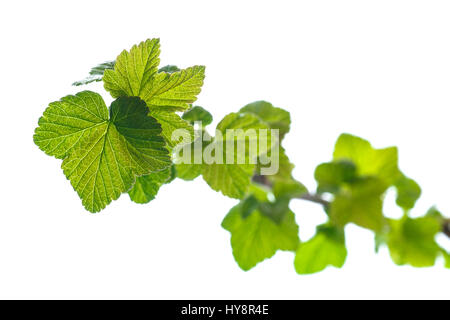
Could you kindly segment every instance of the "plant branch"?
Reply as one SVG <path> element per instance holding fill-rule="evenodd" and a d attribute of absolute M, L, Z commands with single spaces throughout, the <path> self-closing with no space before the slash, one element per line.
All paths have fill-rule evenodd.
<path fill-rule="evenodd" d="M 442 225 L 443 225 L 442 227 L 442 231 L 446 236 L 450 238 L 450 219 L 444 219 Z"/>
<path fill-rule="evenodd" d="M 295 198 L 303 200 L 308 201 L 319 204 L 326 208 L 328 208 L 330 204 L 330 202 L 324 199 L 319 195 L 317 194 L 305 193 Z"/>

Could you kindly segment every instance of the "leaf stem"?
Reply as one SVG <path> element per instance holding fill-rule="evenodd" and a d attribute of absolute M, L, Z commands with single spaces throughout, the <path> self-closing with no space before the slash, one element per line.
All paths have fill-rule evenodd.
<path fill-rule="evenodd" d="M 319 195 L 317 194 L 305 193 L 295 198 L 299 199 L 312 202 L 314 203 L 321 204 L 324 208 L 328 208 L 330 204 L 330 202 L 324 199 Z"/>

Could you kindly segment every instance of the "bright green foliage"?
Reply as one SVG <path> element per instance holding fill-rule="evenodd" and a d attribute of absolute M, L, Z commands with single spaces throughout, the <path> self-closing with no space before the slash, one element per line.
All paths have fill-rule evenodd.
<path fill-rule="evenodd" d="M 391 256 L 394 262 L 399 265 L 409 264 L 415 267 L 424 267 L 433 266 L 437 257 L 440 253 L 440 249 L 435 240 L 436 235 L 442 229 L 437 220 L 431 217 L 424 217 L 413 219 L 406 216 L 399 220 L 390 220 L 390 230 L 387 236 L 387 242 Z"/>
<path fill-rule="evenodd" d="M 192 126 L 186 121 L 182 119 L 179 115 L 173 112 L 160 109 L 150 109 L 149 115 L 153 117 L 160 123 L 162 130 L 162 135 L 166 141 L 169 147 L 172 148 L 178 144 L 183 144 L 187 142 L 192 141 L 194 136 L 194 130 Z M 174 131 L 178 129 L 183 129 L 179 131 L 183 134 L 178 136 L 173 137 Z"/>
<path fill-rule="evenodd" d="M 421 194 L 421 189 L 419 185 L 413 180 L 403 175 L 396 181 L 395 186 L 397 190 L 397 199 L 396 201 L 397 205 L 407 210 L 412 209 L 415 205 L 416 201 L 420 198 Z"/>
<path fill-rule="evenodd" d="M 272 189 L 273 191 L 274 196 L 278 199 L 289 198 L 287 199 L 297 198 L 308 192 L 307 188 L 301 183 L 300 182 L 293 179 L 288 179 L 290 180 L 277 180 L 274 184 Z"/>
<path fill-rule="evenodd" d="M 243 207 L 241 203 L 231 209 L 221 225 L 231 233 L 231 245 L 233 249 L 233 254 L 236 261 L 242 269 L 246 271 L 252 268 L 262 261 L 273 256 L 278 250 L 295 251 L 299 242 L 298 233 L 298 227 L 295 221 L 294 214 L 290 211 L 285 212 L 282 221 L 278 224 L 271 219 L 263 215 L 258 209 L 254 210 L 244 218 L 242 213 Z"/>
<path fill-rule="evenodd" d="M 160 171 L 152 173 L 148 175 L 141 176 L 137 178 L 135 183 L 131 190 L 128 192 L 131 200 L 137 203 L 144 204 L 149 202 L 154 199 L 158 192 L 161 186 L 169 181 L 171 177 L 172 171 L 172 167 Z"/>
<path fill-rule="evenodd" d="M 290 128 L 291 121 L 289 112 L 279 108 L 274 107 L 272 104 L 265 101 L 258 101 L 249 104 L 240 109 L 239 113 L 253 113 L 259 117 L 268 124 L 270 128 L 274 129 L 278 129 L 281 137 L 282 137 L 289 132 Z"/>
<path fill-rule="evenodd" d="M 136 96 L 145 101 L 150 110 L 150 115 L 157 119 L 162 127 L 163 135 L 171 149 L 184 138 L 173 140 L 172 135 L 176 129 L 189 130 L 192 137 L 194 132 L 190 125 L 174 112 L 186 110 L 195 101 L 203 83 L 205 67 L 201 66 L 195 66 L 184 70 L 176 71 L 178 68 L 174 66 L 167 66 L 158 71 L 160 48 L 159 39 L 151 39 L 132 47 L 130 51 L 124 51 L 118 56 L 113 70 L 106 70 L 103 77 L 105 89 L 110 92 L 113 97 L 126 96 Z"/>
<path fill-rule="evenodd" d="M 373 149 L 369 142 L 360 138 L 347 134 L 342 134 L 336 143 L 333 157 L 335 161 L 340 160 L 347 160 L 353 162 L 357 169 L 358 176 L 375 176 L 386 183 L 386 185 L 392 185 L 400 176 L 400 172 L 397 165 L 398 151 L 396 147 L 392 147 L 383 149 Z"/>
<path fill-rule="evenodd" d="M 389 187 L 397 187 L 397 204 L 406 210 L 413 208 L 421 192 L 420 187 L 411 179 L 402 174 L 398 168 L 398 153 L 397 148 L 393 147 L 382 149 L 374 149 L 368 141 L 348 134 L 344 134 L 339 137 L 335 147 L 333 162 L 321 164 L 316 168 L 315 177 L 318 183 L 317 193 L 329 192 L 334 195 L 329 208 L 330 218 L 336 225 L 343 226 L 349 223 L 353 223 L 379 232 L 385 224 L 382 211 L 384 194 Z"/>
<path fill-rule="evenodd" d="M 160 39 L 149 39 L 120 54 L 115 61 L 106 62 L 93 68 L 87 78 L 73 85 L 81 85 L 103 80 L 105 89 L 116 99 L 108 110 L 101 96 L 87 90 L 50 104 L 39 121 L 34 137 L 35 143 L 47 154 L 63 160 L 61 167 L 88 211 L 97 212 L 126 191 L 135 203 L 147 203 L 154 199 L 161 186 L 177 178 L 192 180 L 201 175 L 211 188 L 227 196 L 241 200 L 229 212 L 221 225 L 231 233 L 231 244 L 235 259 L 243 270 L 248 270 L 281 250 L 295 252 L 294 267 L 299 274 L 308 274 L 322 271 L 329 266 L 342 267 L 347 257 L 344 228 L 350 223 L 375 231 L 376 248 L 386 244 L 395 263 L 423 267 L 434 265 L 437 258 L 442 256 L 450 268 L 450 254 L 434 240 L 439 233 L 449 234 L 449 220 L 434 207 L 422 217 L 412 219 L 409 214 L 421 194 L 421 187 L 399 170 L 397 148 L 374 149 L 367 140 L 347 134 L 341 135 L 337 140 L 332 161 L 320 164 L 313 173 L 317 183 L 317 193 L 313 194 L 292 175 L 294 167 L 281 144 L 291 125 L 290 113 L 264 101 L 251 102 L 237 112 L 226 115 L 217 126 L 215 136 L 210 136 L 205 127 L 213 122 L 212 115 L 202 107 L 192 105 L 200 92 L 204 79 L 205 67 L 198 66 L 182 69 L 170 64 L 159 69 Z M 305 243 L 300 242 L 294 213 L 289 206 L 293 199 L 301 199 L 314 202 L 322 206 L 329 220 L 318 228 L 315 236 Z M 386 219 L 383 213 L 384 196 L 389 187 L 397 190 L 396 204 L 405 211 L 404 217 L 398 220 Z M 272 137 L 268 130 L 267 142 L 259 129 L 280 131 L 279 139 Z M 278 167 L 278 171 L 267 175 L 267 168 Z M 245 152 L 237 154 L 238 145 L 245 146 Z M 228 129 L 239 130 L 232 136 L 227 135 Z M 192 125 L 199 120 L 202 124 L 194 129 Z"/>
<path fill-rule="evenodd" d="M 39 121 L 39 126 L 36 130 L 34 141 L 45 153 L 64 159 L 62 166 L 64 173 L 80 197 L 86 209 L 92 212 L 99 211 L 112 201 L 118 198 L 122 192 L 128 191 L 132 186 L 137 176 L 143 175 L 166 168 L 170 165 L 170 159 L 161 135 L 161 127 L 154 118 L 147 116 L 148 112 L 144 102 L 138 98 L 132 98 L 122 97 L 113 102 L 108 117 L 108 110 L 103 100 L 98 94 L 89 91 L 85 91 L 73 96 L 69 96 L 51 104 L 44 113 L 43 117 Z"/>
<path fill-rule="evenodd" d="M 174 73 L 158 72 L 160 48 L 159 39 L 152 39 L 141 43 L 137 46 L 133 46 L 129 52 L 124 50 L 117 58 L 115 63 L 114 70 L 106 70 L 103 78 L 105 89 L 110 92 L 113 97 L 128 96 L 137 96 L 144 100 L 149 108 L 163 108 L 167 110 L 185 110 L 189 108 L 189 104 L 194 102 L 197 96 L 200 92 L 204 77 L 204 66 L 199 66 L 191 67 Z"/>
<path fill-rule="evenodd" d="M 84 79 L 80 81 L 75 82 L 71 85 L 78 86 L 85 85 L 93 82 L 97 82 L 102 81 L 103 75 L 105 70 L 114 68 L 115 61 L 108 61 L 103 63 L 102 63 L 91 69 L 89 76 Z"/>
<path fill-rule="evenodd" d="M 149 86 L 150 82 L 157 73 L 160 60 L 159 58 L 160 50 L 160 46 L 159 39 L 151 39 L 141 43 L 137 46 L 133 46 L 129 52 L 125 50 L 118 56 L 113 70 L 105 70 L 103 78 L 105 89 L 110 92 L 112 96 L 116 98 L 122 96 L 139 96 L 143 98 L 143 94 L 144 88 Z"/>
<path fill-rule="evenodd" d="M 340 160 L 335 162 L 324 163 L 318 166 L 315 171 L 315 178 L 318 183 L 317 191 L 320 193 L 327 192 L 333 193 L 338 192 L 343 184 L 352 182 L 357 178 L 356 171 L 356 167 L 352 162 L 344 160 Z"/>
<path fill-rule="evenodd" d="M 233 198 L 240 199 L 245 195 L 250 184 L 251 177 L 254 171 L 254 166 L 250 164 L 220 164 L 214 163 L 209 165 L 203 165 L 202 170 L 202 174 L 204 179 L 213 190 L 222 192 L 226 196 Z"/>
<path fill-rule="evenodd" d="M 310 274 L 322 271 L 329 266 L 340 268 L 344 265 L 347 255 L 347 251 L 345 243 L 345 236 L 343 230 L 335 227 L 323 225 L 318 227 L 316 235 L 308 241 L 300 244 L 297 250 L 294 264 L 298 274 Z"/>
<path fill-rule="evenodd" d="M 202 165 L 203 150 L 210 142 L 211 138 L 207 132 L 199 130 L 195 131 L 195 137 L 193 142 L 189 145 L 185 145 L 181 148 L 176 150 L 174 157 L 175 167 L 176 167 L 177 177 L 187 181 L 193 180 L 202 174 L 203 163 Z M 185 152 L 190 152 L 190 156 L 185 157 L 190 161 L 182 162 L 182 160 L 185 155 Z M 197 159 L 195 158 L 197 153 Z"/>
<path fill-rule="evenodd" d="M 199 106 L 195 106 L 183 113 L 182 118 L 187 121 L 192 125 L 196 122 L 201 122 L 202 126 L 203 127 L 204 127 L 212 123 L 213 119 L 212 115 L 206 110 L 203 108 Z"/>
<path fill-rule="evenodd" d="M 382 196 L 386 189 L 385 185 L 376 178 L 364 178 L 356 181 L 340 192 L 335 197 L 330 206 L 330 218 L 335 224 L 342 227 L 351 222 L 356 224 L 362 227 L 378 231 L 382 229 L 384 222 L 382 210 Z"/>
<path fill-rule="evenodd" d="M 234 198 L 240 199 L 245 195 L 256 167 L 256 154 L 245 153 L 242 159 L 238 159 L 238 152 L 234 152 L 233 163 L 228 162 L 225 157 L 219 157 L 223 164 L 217 162 L 209 164 L 205 162 L 202 168 L 203 179 L 209 184 L 212 189 L 222 192 L 225 195 Z M 222 132 L 222 137 L 215 137 L 214 141 L 206 147 L 219 153 L 218 149 L 226 150 L 227 142 L 233 142 L 235 151 L 239 143 L 251 144 L 256 143 L 259 147 L 259 129 L 268 129 L 267 125 L 254 115 L 248 114 L 231 113 L 224 118 L 217 126 L 217 131 Z M 231 129 L 240 129 L 244 130 L 242 134 L 238 133 L 233 137 L 227 137 L 226 131 Z M 245 134 L 248 129 L 255 129 L 256 136 L 248 138 Z M 267 139 L 268 151 L 272 148 L 270 139 Z M 241 160 L 242 164 L 237 163 Z M 257 153 L 260 150 L 258 146 Z M 226 156 L 231 155 L 228 152 Z M 246 151 L 250 149 L 246 147 Z M 254 164 L 250 163 L 254 160 Z"/>
<path fill-rule="evenodd" d="M 443 252 L 444 259 L 445 263 L 445 267 L 447 268 L 450 268 L 450 254 L 448 252 L 444 251 Z"/>

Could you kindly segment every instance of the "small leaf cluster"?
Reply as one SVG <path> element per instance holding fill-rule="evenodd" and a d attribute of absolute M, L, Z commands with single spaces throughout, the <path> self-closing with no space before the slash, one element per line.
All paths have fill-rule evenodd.
<path fill-rule="evenodd" d="M 84 207 L 91 212 L 98 212 L 125 192 L 133 202 L 144 204 L 153 201 L 161 187 L 177 178 L 190 181 L 200 177 L 214 190 L 239 201 L 224 218 L 221 226 L 230 232 L 233 255 L 241 269 L 249 270 L 261 262 L 274 256 L 278 250 L 294 252 L 293 264 L 297 273 L 304 274 L 319 272 L 330 266 L 341 268 L 347 259 L 346 226 L 352 224 L 373 231 L 376 249 L 386 245 L 395 264 L 424 267 L 433 266 L 441 256 L 450 268 L 450 254 L 436 242 L 438 234 L 450 234 L 450 222 L 434 207 L 419 218 L 410 214 L 421 194 L 421 187 L 398 168 L 398 149 L 394 147 L 375 149 L 367 140 L 348 134 L 342 134 L 337 140 L 331 161 L 319 164 L 313 174 L 318 185 L 312 192 L 292 176 L 294 167 L 282 145 L 284 137 L 290 132 L 291 120 L 289 112 L 263 100 L 251 103 L 226 116 L 218 122 L 213 135 L 207 127 L 214 121 L 212 115 L 202 107 L 193 105 L 202 88 L 205 72 L 204 66 L 195 66 L 184 69 L 171 65 L 160 68 L 160 39 L 149 39 L 119 54 L 116 60 L 103 63 L 93 68 L 87 78 L 72 85 L 79 86 L 100 81 L 115 100 L 107 107 L 100 94 L 90 91 L 83 91 L 51 103 L 39 120 L 34 136 L 34 143 L 48 155 L 61 159 L 63 172 L 80 198 Z M 225 133 L 230 129 L 279 130 L 278 139 L 263 140 L 259 134 L 255 137 L 257 145 L 268 142 L 268 149 L 259 148 L 256 154 L 245 153 L 243 161 L 230 163 L 206 161 L 203 156 L 225 146 L 230 138 Z M 313 201 L 322 207 L 328 218 L 327 222 L 317 227 L 316 234 L 306 242 L 301 241 L 299 235 L 301 229 L 290 206 L 293 200 Z M 401 219 L 389 219 L 383 212 L 385 196 L 389 190 L 396 190 L 396 204 L 405 212 Z M 264 175 L 264 168 L 274 164 L 263 160 L 268 158 L 277 162 L 278 171 L 270 175 Z M 174 138 L 173 132 L 184 128 L 185 136 Z M 188 151 L 191 158 L 188 163 L 181 161 Z M 248 137 L 232 137 L 249 144 Z"/>

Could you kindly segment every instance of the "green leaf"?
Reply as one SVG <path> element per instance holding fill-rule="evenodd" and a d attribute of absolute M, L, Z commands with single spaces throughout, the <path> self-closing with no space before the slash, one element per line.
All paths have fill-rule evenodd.
<path fill-rule="evenodd" d="M 278 148 L 275 147 L 268 151 L 264 156 L 271 160 L 267 163 L 262 163 L 261 158 L 263 157 L 258 157 L 256 172 L 258 174 L 262 174 L 264 168 L 268 168 L 276 166 L 278 167 L 278 171 L 274 174 L 269 175 L 265 175 L 270 182 L 274 183 L 278 180 L 292 180 L 292 172 L 295 166 L 290 161 L 285 152 L 284 148 L 278 144 Z M 272 145 L 276 146 L 275 144 Z"/>
<path fill-rule="evenodd" d="M 89 76 L 84 79 L 80 81 L 75 82 L 71 85 L 75 86 L 79 86 L 88 84 L 94 82 L 98 82 L 102 80 L 103 76 L 105 70 L 114 68 L 115 61 L 109 61 L 102 63 L 91 69 Z"/>
<path fill-rule="evenodd" d="M 181 145 L 187 142 L 193 141 L 194 135 L 194 130 L 192 126 L 188 122 L 184 120 L 177 114 L 173 112 L 160 109 L 150 109 L 149 115 L 153 117 L 160 123 L 162 130 L 162 135 L 166 141 L 169 147 L 172 148 L 179 144 Z M 183 129 L 178 132 L 183 133 L 176 137 L 172 137 L 174 131 L 179 129 Z"/>
<path fill-rule="evenodd" d="M 162 108 L 166 110 L 181 111 L 188 109 L 191 103 L 195 101 L 197 96 L 200 92 L 203 83 L 205 67 L 201 66 L 196 66 L 172 73 L 162 72 L 158 72 L 159 58 L 160 48 L 159 39 L 152 39 L 141 43 L 137 46 L 133 46 L 129 52 L 124 50 L 117 58 L 114 70 L 106 70 L 103 78 L 105 89 L 110 92 L 113 97 L 128 96 L 137 96 L 144 100 L 149 108 Z"/>
<path fill-rule="evenodd" d="M 35 143 L 46 153 L 63 159 L 62 167 L 65 174 L 80 197 L 85 208 L 92 212 L 98 212 L 113 200 L 117 199 L 121 193 L 128 191 L 134 183 L 137 176 L 145 175 L 168 167 L 171 163 L 170 158 L 163 139 L 160 135 L 161 127 L 154 118 L 148 116 L 148 110 L 143 101 L 138 98 L 121 97 L 112 103 L 108 118 L 108 110 L 101 96 L 88 90 L 73 96 L 68 96 L 57 102 L 51 103 L 40 120 L 34 136 Z"/>
<path fill-rule="evenodd" d="M 345 243 L 345 236 L 343 230 L 335 227 L 327 226 L 319 226 L 316 235 L 308 241 L 300 244 L 297 250 L 294 265 L 298 274 L 310 274 L 322 271 L 329 266 L 333 266 L 340 269 L 344 264 L 347 256 L 347 251 Z"/>
<path fill-rule="evenodd" d="M 390 230 L 387 236 L 387 242 L 391 256 L 394 262 L 399 265 L 409 264 L 415 267 L 426 267 L 433 266 L 440 252 L 440 249 L 434 238 L 441 229 L 440 223 L 435 219 L 431 217 L 424 217 L 413 219 L 406 216 L 399 220 L 390 220 Z"/>
<path fill-rule="evenodd" d="M 202 172 L 203 178 L 213 190 L 220 191 L 225 195 L 234 198 L 240 199 L 244 197 L 250 184 L 251 178 L 255 170 L 256 158 L 261 150 L 260 145 L 260 133 L 259 129 L 268 129 L 267 125 L 254 115 L 248 114 L 231 113 L 225 117 L 217 126 L 217 131 L 221 132 L 221 137 L 216 136 L 211 144 L 205 150 L 212 150 L 219 155 L 210 163 L 204 159 L 203 163 Z M 227 161 L 227 156 L 231 155 L 226 150 L 227 141 L 234 141 L 234 157 L 233 161 Z M 237 136 L 227 138 L 227 130 L 235 130 L 242 129 L 242 132 L 233 131 Z M 256 143 L 257 149 L 256 154 L 250 153 L 248 145 Z M 237 152 L 237 147 L 239 143 L 246 144 L 245 152 Z M 272 149 L 272 142 L 269 134 L 267 140 L 267 150 Z M 246 136 L 247 130 L 254 129 L 255 135 L 250 137 Z M 220 148 L 224 151 L 222 154 Z"/>
<path fill-rule="evenodd" d="M 202 123 L 202 127 L 204 127 L 212 123 L 213 119 L 212 115 L 206 110 L 203 108 L 199 106 L 195 106 L 183 113 L 182 118 L 187 121 L 192 125 L 196 122 L 200 122 Z"/>
<path fill-rule="evenodd" d="M 105 88 L 115 98 L 123 96 L 135 96 L 139 97 L 147 103 L 143 93 L 145 86 L 149 84 L 157 72 L 159 63 L 160 46 L 159 39 L 150 39 L 137 45 L 133 46 L 129 52 L 125 50 L 118 56 L 113 70 L 105 70 L 103 79 Z"/>
<path fill-rule="evenodd" d="M 184 180 L 189 181 L 193 180 L 199 176 L 202 172 L 202 166 L 203 150 L 205 146 L 209 145 L 210 142 L 203 138 L 203 136 L 211 138 L 205 131 L 197 130 L 195 133 L 195 137 L 194 142 L 188 145 L 185 145 L 179 148 L 176 148 L 174 154 L 174 161 L 177 173 L 177 177 Z M 185 152 L 189 152 L 191 154 L 185 154 Z M 197 153 L 197 161 L 195 156 Z"/>
<path fill-rule="evenodd" d="M 161 171 L 138 177 L 134 185 L 129 192 L 130 199 L 135 202 L 140 204 L 144 204 L 149 202 L 154 199 L 162 185 L 168 182 L 171 177 L 172 171 L 172 167 L 170 167 Z"/>
<path fill-rule="evenodd" d="M 448 252 L 444 251 L 443 250 L 443 255 L 445 263 L 445 268 L 449 268 L 450 270 L 450 254 Z"/>
<path fill-rule="evenodd" d="M 245 271 L 249 270 L 262 261 L 273 256 L 279 250 L 292 251 L 296 250 L 299 242 L 298 233 L 298 227 L 295 221 L 294 215 L 290 210 L 285 214 L 283 220 L 278 224 L 271 219 L 263 215 L 259 210 L 255 210 L 245 218 L 243 218 L 242 209 L 242 205 L 240 204 L 232 208 L 222 223 L 222 226 L 231 233 L 231 242 L 234 257 L 239 266 Z"/>
<path fill-rule="evenodd" d="M 254 165 L 248 164 L 218 164 L 214 163 L 209 165 L 205 164 L 202 167 L 202 174 L 204 179 L 213 190 L 222 192 L 223 195 L 240 200 L 247 192 L 254 169 Z"/>
<path fill-rule="evenodd" d="M 314 176 L 318 184 L 317 191 L 318 193 L 329 192 L 334 193 L 338 192 L 342 184 L 352 182 L 356 177 L 356 167 L 352 162 L 344 160 L 339 161 L 326 163 L 321 164 L 316 168 Z"/>
<path fill-rule="evenodd" d="M 397 165 L 398 159 L 398 151 L 396 147 L 392 147 L 383 149 L 374 149 L 367 140 L 347 134 L 342 134 L 335 145 L 334 156 L 334 161 L 343 160 L 347 160 L 353 162 L 356 166 L 358 176 L 373 176 L 385 182 L 388 186 L 393 184 L 401 175 Z"/>
<path fill-rule="evenodd" d="M 274 129 L 278 129 L 281 137 L 282 137 L 289 132 L 291 122 L 290 117 L 290 113 L 280 108 L 274 107 L 271 103 L 264 101 L 257 101 L 247 105 L 242 108 L 239 112 L 244 113 L 251 113 L 256 115 L 268 124 L 270 128 Z"/>
<path fill-rule="evenodd" d="M 386 190 L 385 184 L 377 178 L 361 178 L 336 195 L 330 206 L 330 217 L 335 224 L 342 227 L 349 223 L 355 223 L 356 225 L 376 231 L 380 231 L 383 227 L 384 221 L 382 210 L 383 201 L 382 196 Z"/>
<path fill-rule="evenodd" d="M 431 217 L 435 219 L 441 223 L 442 223 L 444 218 L 442 214 L 437 208 L 433 206 L 427 211 L 426 215 L 427 217 Z"/>
<path fill-rule="evenodd" d="M 274 195 L 277 199 L 288 198 L 290 199 L 299 197 L 304 194 L 308 192 L 307 188 L 301 183 L 297 181 L 292 179 L 293 180 L 279 180 L 274 184 L 273 189 L 273 193 Z"/>
<path fill-rule="evenodd" d="M 401 178 L 396 181 L 395 186 L 397 190 L 397 197 L 396 201 L 397 205 L 406 210 L 412 209 L 415 205 L 416 201 L 420 198 L 421 194 L 421 189 L 419 185 L 413 180 L 403 175 L 402 174 Z"/>

